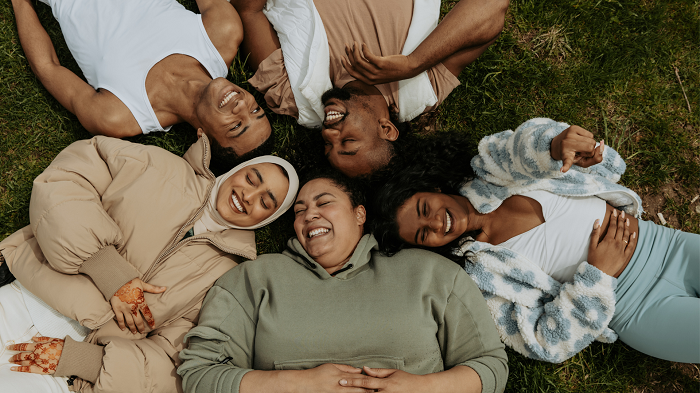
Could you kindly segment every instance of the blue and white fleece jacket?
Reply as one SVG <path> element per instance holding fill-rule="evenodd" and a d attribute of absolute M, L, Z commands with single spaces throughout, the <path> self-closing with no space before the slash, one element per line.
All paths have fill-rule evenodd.
<path fill-rule="evenodd" d="M 474 240 L 470 237 L 464 237 L 454 254 L 469 257 L 465 269 L 479 286 L 486 300 L 503 342 L 525 356 L 535 359 L 558 363 L 570 358 L 595 340 L 611 343 L 617 339 L 616 333 L 607 327 L 615 311 L 615 291 L 617 280 L 584 261 L 579 267 L 572 282 L 559 283 L 544 272 L 537 263 L 509 249 Z M 473 158 L 471 163 L 478 178 L 465 184 L 460 191 L 480 213 L 492 212 L 508 197 L 533 190 L 544 190 L 563 196 L 598 196 L 612 205 L 638 217 L 642 212 L 641 200 L 636 193 L 616 183 L 626 168 L 624 161 L 613 148 L 605 147 L 602 162 L 587 169 L 575 165 L 566 173 L 561 173 L 562 162 L 551 159 L 550 148 L 552 139 L 570 126 L 550 119 L 537 118 L 525 122 L 513 132 L 509 130 L 485 137 L 479 142 L 479 155 Z"/>

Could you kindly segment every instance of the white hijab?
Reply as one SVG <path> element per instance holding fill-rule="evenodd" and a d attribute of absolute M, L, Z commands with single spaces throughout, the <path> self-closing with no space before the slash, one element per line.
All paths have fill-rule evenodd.
<path fill-rule="evenodd" d="M 264 226 L 272 222 L 288 210 L 293 204 L 299 185 L 299 180 L 296 172 L 294 168 L 290 163 L 283 159 L 275 156 L 265 155 L 247 161 L 235 167 L 227 173 L 216 178 L 215 184 L 205 208 L 202 217 L 194 224 L 194 235 L 206 232 L 217 232 L 229 229 L 238 229 L 253 230 Z M 262 163 L 272 163 L 281 166 L 287 172 L 289 180 L 289 187 L 286 195 L 282 203 L 274 213 L 268 218 L 255 225 L 244 227 L 237 226 L 226 221 L 218 212 L 216 208 L 216 204 L 219 188 L 224 181 L 237 172 L 245 167 Z"/>

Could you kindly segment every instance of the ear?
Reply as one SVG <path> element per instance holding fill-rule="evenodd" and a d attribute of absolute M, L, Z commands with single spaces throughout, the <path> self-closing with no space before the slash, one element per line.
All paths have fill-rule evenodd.
<path fill-rule="evenodd" d="M 399 137 L 399 131 L 393 123 L 389 119 L 385 118 L 381 118 L 379 121 L 380 129 L 380 133 L 379 137 L 382 139 L 393 142 Z"/>
<path fill-rule="evenodd" d="M 204 133 L 203 129 L 202 128 L 198 128 L 197 131 L 197 137 L 200 138 L 201 138 L 201 137 Z"/>
<path fill-rule="evenodd" d="M 363 225 L 366 221 L 366 211 L 364 205 L 360 205 L 354 209 L 355 211 L 356 220 L 359 225 Z"/>

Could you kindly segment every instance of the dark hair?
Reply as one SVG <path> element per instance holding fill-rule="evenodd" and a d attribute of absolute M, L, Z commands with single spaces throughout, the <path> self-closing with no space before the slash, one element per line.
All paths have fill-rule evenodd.
<path fill-rule="evenodd" d="M 300 189 L 307 183 L 313 180 L 320 179 L 327 179 L 346 194 L 350 199 L 353 209 L 361 205 L 365 205 L 365 194 L 364 183 L 355 179 L 349 177 L 343 174 L 339 170 L 328 168 L 323 168 L 310 173 L 303 177 Z"/>
<path fill-rule="evenodd" d="M 0 287 L 1 287 L 10 283 L 14 281 L 16 279 L 10 271 L 6 261 L 5 262 L 1 254 L 0 257 Z"/>
<path fill-rule="evenodd" d="M 448 194 L 458 194 L 461 186 L 475 176 L 470 164 L 476 147 L 466 141 L 464 134 L 448 133 L 442 135 L 435 135 L 419 144 L 413 143 L 403 153 L 414 152 L 416 155 L 402 157 L 396 160 L 382 173 L 375 175 L 369 182 L 370 194 L 368 198 L 370 202 L 367 207 L 369 220 L 369 228 L 379 243 L 380 251 L 391 256 L 407 245 L 400 237 L 396 216 L 398 209 L 415 194 L 421 192 L 442 192 Z M 452 255 L 451 250 L 457 245 L 452 243 L 432 250 L 444 255 Z"/>
<path fill-rule="evenodd" d="M 227 172 L 236 166 L 255 157 L 271 154 L 275 145 L 275 136 L 274 131 L 271 131 L 270 136 L 261 144 L 253 150 L 240 156 L 236 154 L 233 148 L 221 146 L 215 138 L 209 138 L 211 149 L 211 159 L 209 168 L 213 173 L 217 177 Z"/>

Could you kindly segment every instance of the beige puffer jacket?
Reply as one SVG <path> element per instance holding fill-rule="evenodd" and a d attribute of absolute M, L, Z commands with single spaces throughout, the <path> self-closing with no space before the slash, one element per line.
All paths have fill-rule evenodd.
<path fill-rule="evenodd" d="M 85 370 L 75 370 L 76 364 L 83 369 L 92 369 L 94 384 L 78 378 L 72 389 L 87 392 L 181 392 L 181 382 L 175 371 L 179 363 L 178 352 L 183 348 L 183 336 L 195 325 L 205 293 L 220 276 L 243 260 L 256 258 L 254 231 L 232 229 L 217 233 L 205 233 L 181 240 L 201 214 L 216 179 L 209 170 L 209 145 L 206 137 L 200 138 L 182 158 L 158 147 L 142 145 L 107 137 L 98 136 L 91 139 L 75 142 L 62 151 L 51 164 L 34 182 L 30 206 L 30 225 L 16 232 L 0 243 L 0 253 L 17 279 L 30 291 L 60 312 L 93 330 L 85 341 L 99 346 L 67 341 L 59 365 L 73 364 L 70 374 L 85 374 Z M 168 287 L 163 294 L 144 294 L 156 323 L 155 328 L 147 333 L 136 335 L 118 328 L 108 299 L 123 285 L 136 277 L 154 285 Z M 98 369 L 100 356 L 103 365 Z"/>

